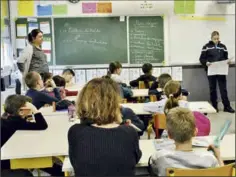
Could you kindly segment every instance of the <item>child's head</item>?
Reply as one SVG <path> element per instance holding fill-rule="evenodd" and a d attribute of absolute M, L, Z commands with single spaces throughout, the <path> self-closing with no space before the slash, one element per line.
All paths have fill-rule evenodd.
<path fill-rule="evenodd" d="M 176 107 L 179 106 L 178 102 L 180 99 L 182 94 L 181 91 L 181 86 L 179 82 L 177 81 L 176 81 L 171 80 L 167 82 L 164 88 L 164 93 L 167 97 L 168 99 L 165 106 L 165 110 L 164 108 L 165 113 L 166 113 L 171 109 Z"/>
<path fill-rule="evenodd" d="M 168 73 L 165 73 L 161 74 L 158 78 L 158 80 L 159 88 L 164 89 L 165 86 L 168 81 L 172 80 L 172 78 Z"/>
<path fill-rule="evenodd" d="M 167 115 L 167 119 L 166 121 L 167 125 L 167 129 L 169 137 L 175 141 L 177 143 L 184 144 L 182 143 L 190 142 L 192 138 L 192 137 L 196 136 L 197 132 L 197 130 L 195 124 L 195 119 L 193 114 L 189 109 L 178 107 L 177 107 L 170 110 Z"/>
<path fill-rule="evenodd" d="M 152 64 L 148 63 L 144 63 L 146 64 L 143 64 L 142 69 L 143 73 L 146 74 L 150 74 L 151 75 L 152 74 L 152 70 L 153 68 Z"/>
<path fill-rule="evenodd" d="M 54 78 L 52 78 L 54 82 L 57 87 L 65 87 L 66 83 L 65 79 L 62 77 L 58 75 L 54 76 L 52 77 Z"/>
<path fill-rule="evenodd" d="M 95 78 L 88 82 L 81 91 L 79 95 L 77 102 L 76 100 L 77 106 L 77 114 L 79 118 L 81 118 L 82 121 L 86 121 L 94 123 L 98 125 L 103 125 L 113 123 L 120 123 L 122 122 L 120 110 L 120 106 L 121 98 L 120 99 L 118 84 L 113 81 L 112 79 L 106 78 Z"/>
<path fill-rule="evenodd" d="M 32 71 L 34 72 L 30 72 L 26 74 L 25 78 L 25 82 L 28 88 L 32 89 L 36 89 L 39 90 L 43 88 L 44 88 L 44 84 L 40 74 L 36 72 Z"/>
<path fill-rule="evenodd" d="M 116 61 L 109 64 L 109 74 L 116 74 L 120 75 L 122 66 L 120 62 Z"/>
<path fill-rule="evenodd" d="M 9 114 L 7 115 L 16 116 L 21 116 L 23 118 L 28 115 L 29 115 L 29 110 L 25 110 L 24 107 L 26 107 L 26 103 L 29 102 L 30 102 L 31 104 L 32 100 L 30 97 L 16 94 L 14 95 L 12 95 L 8 96 L 6 100 L 5 101 L 4 109 L 5 113 Z"/>
<path fill-rule="evenodd" d="M 72 69 L 68 68 L 64 70 L 63 71 L 62 75 L 66 82 L 67 83 L 71 82 L 72 79 L 75 75 L 75 73 Z"/>
<path fill-rule="evenodd" d="M 47 82 L 52 79 L 53 75 L 52 73 L 42 73 L 41 76 L 43 80 L 45 88 L 46 87 L 51 87 L 50 83 Z"/>

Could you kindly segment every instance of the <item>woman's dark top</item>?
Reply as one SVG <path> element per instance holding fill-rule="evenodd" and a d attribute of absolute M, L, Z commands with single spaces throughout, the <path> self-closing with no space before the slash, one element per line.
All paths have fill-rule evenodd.
<path fill-rule="evenodd" d="M 31 61 L 29 68 L 29 72 L 32 71 L 34 71 L 40 73 L 47 73 L 49 72 L 49 68 L 47 60 L 47 56 L 46 55 L 42 50 L 43 49 L 36 48 L 38 47 L 33 46 L 33 53 Z"/>
<path fill-rule="evenodd" d="M 132 127 L 124 125 L 121 125 L 115 128 L 109 128 L 111 129 L 95 127 L 89 125 L 81 124 L 74 124 L 70 129 L 68 133 L 69 149 L 69 156 L 70 160 L 75 172 L 75 176 L 131 176 L 135 174 L 135 166 L 140 159 L 142 154 L 139 148 L 139 139 L 136 130 Z"/>

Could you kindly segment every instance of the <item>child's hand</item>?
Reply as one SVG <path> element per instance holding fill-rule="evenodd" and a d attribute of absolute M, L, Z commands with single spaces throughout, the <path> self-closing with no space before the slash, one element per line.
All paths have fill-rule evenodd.
<path fill-rule="evenodd" d="M 207 62 L 206 65 L 209 66 L 212 64 L 209 62 Z"/>
<path fill-rule="evenodd" d="M 25 113 L 25 115 L 29 115 L 38 113 L 39 112 L 35 106 L 31 103 L 27 102 L 25 106 L 20 109 L 23 110 Z"/>
<path fill-rule="evenodd" d="M 125 124 L 130 125 L 131 124 L 131 120 L 129 119 L 128 118 L 125 122 Z"/>
<path fill-rule="evenodd" d="M 216 158 L 220 158 L 220 149 L 214 146 L 215 145 L 211 145 L 208 147 L 208 151 L 212 151 L 214 154 Z"/>

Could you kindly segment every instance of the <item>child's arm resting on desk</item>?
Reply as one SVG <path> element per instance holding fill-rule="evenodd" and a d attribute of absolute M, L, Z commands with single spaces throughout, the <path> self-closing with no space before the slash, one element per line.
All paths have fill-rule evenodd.
<path fill-rule="evenodd" d="M 48 125 L 43 116 L 39 111 L 38 113 L 34 114 L 35 120 L 35 122 L 30 122 L 23 119 L 19 122 L 18 126 L 18 130 L 43 130 L 47 129 Z"/>
<path fill-rule="evenodd" d="M 164 112 L 165 102 L 166 104 L 166 99 L 162 99 L 162 100 L 154 102 L 144 103 L 143 106 L 144 111 L 155 113 L 162 113 Z"/>

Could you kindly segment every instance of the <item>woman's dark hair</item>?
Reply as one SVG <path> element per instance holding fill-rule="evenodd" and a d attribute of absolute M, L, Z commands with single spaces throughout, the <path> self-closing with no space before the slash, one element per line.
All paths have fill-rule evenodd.
<path fill-rule="evenodd" d="M 5 102 L 4 108 L 5 112 L 11 115 L 16 116 L 18 115 L 19 111 L 20 108 L 24 106 L 25 106 L 26 102 L 32 102 L 32 99 L 30 97 L 22 95 L 14 94 L 16 95 L 12 95 L 8 96 Z"/>
<path fill-rule="evenodd" d="M 122 66 L 120 62 L 116 61 L 109 64 L 109 70 L 107 75 L 109 76 L 114 73 L 117 69 L 122 68 Z"/>
<path fill-rule="evenodd" d="M 65 87 L 66 83 L 65 79 L 62 77 L 58 75 L 57 75 L 52 78 L 54 81 L 57 87 Z"/>
<path fill-rule="evenodd" d="M 35 38 L 36 38 L 39 33 L 43 33 L 42 34 L 44 33 L 39 29 L 33 29 L 28 35 L 28 40 L 31 44 Z"/>

